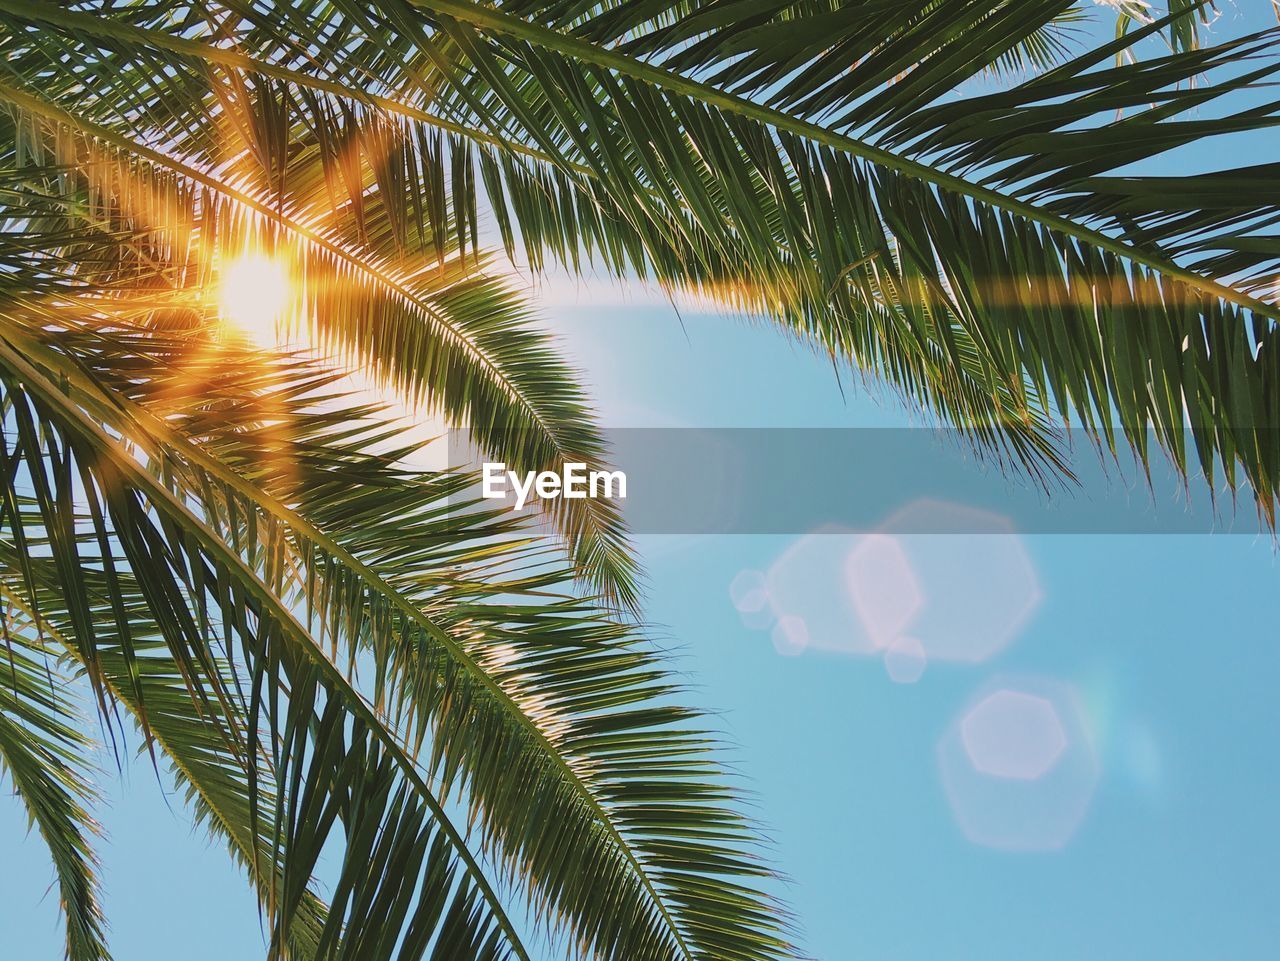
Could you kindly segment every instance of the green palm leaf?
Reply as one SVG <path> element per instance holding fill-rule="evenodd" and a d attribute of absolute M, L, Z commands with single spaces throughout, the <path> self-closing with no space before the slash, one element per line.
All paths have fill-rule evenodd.
<path fill-rule="evenodd" d="M 226 843 L 233 858 L 243 866 L 259 890 L 266 911 L 272 914 L 279 894 L 269 887 L 280 873 L 262 865 L 262 855 L 278 844 L 265 834 L 270 825 L 252 817 L 253 804 L 244 758 L 249 754 L 242 734 L 232 718 L 206 710 L 199 724 L 191 724 L 192 694 L 179 664 L 172 658 L 156 625 L 148 619 L 145 598 L 126 573 L 111 583 L 90 574 L 87 592 L 98 614 L 94 656 L 104 693 L 128 710 L 182 785 L 195 817 Z M 77 647 L 70 639 L 71 625 L 63 617 L 58 576 L 47 557 L 19 558 L 7 543 L 0 542 L 0 564 L 6 572 L 28 567 L 27 588 L 35 590 L 30 606 L 15 588 L 0 584 L 8 604 L 44 641 L 45 653 L 74 657 Z M 290 932 L 291 957 L 314 959 L 326 908 L 314 895 L 302 906 Z M 257 803 L 269 809 L 273 801 L 270 769 L 264 766 L 255 771 Z M 127 605 L 130 628 L 128 647 L 111 627 L 117 603 Z M 26 503 L 27 526 L 39 526 L 37 507 Z M 47 685 L 47 673 L 36 687 L 43 692 Z M 37 607 L 48 616 L 35 616 Z"/>
<path fill-rule="evenodd" d="M 177 663 L 197 717 L 216 706 L 239 715 L 246 728 L 246 759 L 265 751 L 281 783 L 294 783 L 296 793 L 278 796 L 274 812 L 251 811 L 251 820 L 273 818 L 282 847 L 269 862 L 285 866 L 275 913 L 271 957 L 281 957 L 296 914 L 306 905 L 311 870 L 336 819 L 347 825 L 347 858 L 339 878 L 344 894 L 354 889 L 361 903 L 330 911 L 321 946 L 350 953 L 359 945 L 364 957 L 392 957 L 396 939 L 412 936 L 409 956 L 423 956 L 433 938 L 435 957 L 505 957 L 517 942 L 500 906 L 441 807 L 396 738 L 317 647 L 294 616 L 243 559 L 156 480 L 121 453 L 108 434 L 87 424 L 56 390 L 40 389 L 41 375 L 26 370 L 36 398 L 10 380 L 6 398 L 18 427 L 17 446 L 4 459 L 19 458 L 34 479 L 41 527 L 64 533 L 49 540 L 70 625 L 91 680 L 102 675 L 85 576 L 95 565 L 112 572 L 127 564 Z M 81 473 L 100 547 L 119 543 L 110 557 L 84 556 L 67 527 L 72 469 Z M 222 641 L 230 652 L 236 639 L 249 683 L 247 695 L 224 682 L 215 653 L 217 630 L 211 616 L 221 607 Z M 416 902 L 404 896 L 405 885 L 423 885 L 424 895 Z M 110 586 L 117 611 L 124 601 L 118 579 Z M 22 361 L 6 349 L 7 370 L 22 369 Z M 251 805 L 261 803 L 249 764 Z M 24 599 L 34 607 L 37 595 L 28 581 Z M 250 558 L 263 549 L 256 544 L 245 545 Z M 117 620 L 121 635 L 130 634 L 130 624 Z M 372 917 L 379 918 L 376 932 L 367 927 Z M 297 805 L 311 805 L 301 817 Z"/>
<path fill-rule="evenodd" d="M 153 96 L 134 121 L 106 125 L 57 106 L 57 83 L 36 91 L 7 86 L 9 102 L 22 111 L 5 139 L 16 146 L 14 178 L 36 183 L 48 172 L 40 165 L 70 160 L 81 175 L 44 178 L 72 204 L 99 203 L 93 213 L 123 220 L 107 229 L 152 231 L 152 238 L 188 259 L 172 266 L 165 280 L 207 289 L 217 277 L 212 266 L 250 246 L 289 259 L 298 282 L 293 318 L 308 327 L 316 343 L 361 361 L 373 377 L 396 388 L 411 403 L 468 426 L 482 448 L 519 469 L 540 470 L 574 460 L 603 465 L 604 441 L 590 420 L 575 373 L 565 366 L 508 286 L 477 271 L 484 263 L 475 248 L 474 186 L 465 142 L 448 145 L 315 98 L 278 101 L 272 88 L 255 91 L 208 76 L 190 86 L 210 109 L 217 103 L 222 122 L 208 127 L 236 132 L 210 145 L 206 130 L 191 120 L 160 133 L 146 125 L 164 113 L 171 86 L 130 93 L 129 101 Z M 638 600 L 638 572 L 617 510 L 606 501 L 553 504 L 553 512 L 579 562 L 579 569 L 608 599 L 634 610 Z M 65 98 L 84 106 L 82 75 L 66 79 Z M 449 177 L 455 171 L 460 198 L 434 193 Z M 302 131 L 314 139 L 306 147 L 292 140 Z M 157 140 L 169 143 L 167 152 L 146 145 Z M 315 146 L 315 130 L 328 131 Z"/>
<path fill-rule="evenodd" d="M 107 961 L 110 957 L 105 941 L 105 924 L 99 899 L 96 858 L 90 845 L 98 829 L 89 813 L 97 799 L 85 762 L 91 746 L 80 729 L 78 696 L 58 661 L 58 652 L 46 643 L 35 623 L 5 598 L 4 621 L 3 679 L 0 683 L 0 774 L 9 780 L 49 850 L 56 870 L 59 899 L 66 921 L 66 953 L 70 961 Z"/>
<path fill-rule="evenodd" d="M 1072 10 L 1068 3 L 939 2 L 887 13 L 868 37 L 852 6 L 836 6 L 844 30 L 815 33 L 806 7 L 765 5 L 760 20 L 697 18 L 693 5 L 618 4 L 528 11 L 542 23 L 462 0 L 384 4 L 378 17 L 359 6 L 297 10 L 283 33 L 257 6 L 238 7 L 237 54 L 306 74 L 313 49 L 327 52 L 322 82 L 402 105 L 398 109 L 474 134 L 480 174 L 509 246 L 520 238 L 535 265 L 548 253 L 576 268 L 583 256 L 675 286 L 707 288 L 743 308 L 771 313 L 836 355 L 879 371 L 929 409 L 1035 466 L 1060 467 L 1045 426 L 1061 412 L 1078 419 L 1110 447 L 1122 436 L 1145 458 L 1150 429 L 1180 468 L 1244 475 L 1269 517 L 1275 501 L 1274 308 L 1261 298 L 1276 257 L 1263 226 L 1275 204 L 1263 169 L 1157 181 L 1105 179 L 1108 168 L 1206 136 L 1270 126 L 1271 106 L 1181 124 L 1170 121 L 1209 102 L 1252 94 L 1277 67 L 1264 34 L 1103 67 L 1159 31 L 1176 30 L 1197 11 L 1187 7 L 1004 92 L 944 104 L 958 82 L 998 60 Z M 838 72 L 839 52 L 808 61 L 777 90 L 789 61 L 760 40 L 797 30 L 796 57 L 840 50 L 841 36 L 863 43 L 877 68 Z M 160 37 L 174 10 L 168 3 L 132 6 L 129 20 L 152 33 L 128 38 L 162 57 L 191 56 Z M 1261 60 L 1245 77 L 1224 70 L 1241 53 Z M 1145 144 L 1139 156 L 1116 149 L 1121 142 Z M 1027 122 L 1060 134 L 1028 137 Z M 736 57 L 723 77 L 713 71 L 726 55 Z M 178 48 L 204 32 L 194 23 Z"/>
<path fill-rule="evenodd" d="M 774 957 L 786 946 L 767 902 L 743 882 L 766 873 L 747 852 L 749 829 L 730 808 L 714 767 L 702 759 L 706 736 L 679 728 L 688 713 L 654 704 L 672 688 L 625 628 L 601 619 L 579 603 L 546 596 L 563 574 L 522 569 L 533 561 L 495 554 L 493 515 L 463 515 L 474 534 L 432 502 L 468 483 L 459 476 L 424 489 L 419 478 L 399 478 L 384 457 L 336 467 L 332 443 L 313 448 L 310 430 L 350 432 L 348 425 L 299 417 L 303 434 L 287 443 L 238 427 L 239 418 L 283 417 L 299 395 L 297 382 L 287 377 L 270 398 L 235 383 L 253 364 L 217 362 L 227 382 L 191 381 L 225 426 L 210 435 L 214 422 L 203 416 L 175 421 L 218 455 L 215 460 L 126 400 L 124 410 L 57 354 L 68 349 L 108 373 L 118 364 L 118 399 L 132 395 L 154 410 L 175 402 L 171 382 L 188 376 L 173 360 L 145 365 L 120 352 L 128 335 L 112 331 L 113 362 L 101 355 L 104 337 L 92 330 L 57 336 L 58 351 L 24 340 L 22 354 L 60 369 L 54 380 L 68 386 L 78 403 L 128 429 L 169 486 L 214 522 L 201 541 L 215 537 L 260 573 L 259 587 L 293 591 L 309 632 L 335 646 L 325 662 L 354 672 L 360 647 L 373 653 L 378 683 L 371 703 L 410 756 L 427 747 L 425 766 L 433 782 L 466 793 L 493 857 L 528 889 L 546 919 L 558 918 L 600 957 L 694 957 L 717 942 L 745 956 Z M 206 648 L 189 640 L 173 653 L 189 674 L 209 675 Z M 285 847 L 281 863 L 306 865 L 321 843 L 317 838 L 301 849 Z M 215 711 L 231 693 L 217 686 L 199 701 Z M 136 349 L 145 354 L 163 343 L 154 333 L 136 338 Z M 536 599 L 511 605 L 486 599 L 495 593 Z M 273 490 L 297 500 L 299 514 L 272 498 Z M 167 371 L 153 383 L 139 382 L 138 371 Z M 203 576 L 211 587 L 227 574 L 217 567 Z M 290 757 L 272 759 L 282 783 Z M 715 876 L 719 896 L 709 901 L 705 886 Z M 227 401 L 250 397 L 237 417 Z M 346 916 L 344 944 L 357 938 Z M 297 697 L 299 680 L 290 673 L 290 697 Z M 325 535 L 303 515 L 327 522 Z M 224 596 L 222 620 L 234 623 Z M 243 653 L 246 665 L 263 652 Z M 142 719 L 150 713 L 140 691 Z M 404 544 L 422 545 L 406 557 Z M 281 932 L 294 924 L 285 912 Z"/>

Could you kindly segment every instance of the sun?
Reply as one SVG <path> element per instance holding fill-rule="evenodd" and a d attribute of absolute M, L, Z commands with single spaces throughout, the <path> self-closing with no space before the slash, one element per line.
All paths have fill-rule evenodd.
<path fill-rule="evenodd" d="M 293 286 L 285 262 L 258 252 L 250 252 L 224 261 L 221 266 L 218 299 L 223 322 L 261 344 L 276 345 L 281 338 L 280 325 L 293 297 Z"/>

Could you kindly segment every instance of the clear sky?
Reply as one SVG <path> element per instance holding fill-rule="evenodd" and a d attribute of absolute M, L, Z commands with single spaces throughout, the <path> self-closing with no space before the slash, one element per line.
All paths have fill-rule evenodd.
<path fill-rule="evenodd" d="M 1275 802 L 1280 773 L 1275 747 L 1280 724 L 1273 693 L 1280 678 L 1280 570 L 1270 541 L 1247 536 L 1099 535 L 899 537 L 923 599 L 911 627 L 926 648 L 986 659 L 976 663 L 930 661 L 915 683 L 895 683 L 886 667 L 908 679 L 919 666 L 868 655 L 858 611 L 876 620 L 877 595 L 852 603 L 838 567 L 855 539 L 750 536 L 648 539 L 652 615 L 683 649 L 698 699 L 718 709 L 770 833 L 812 956 L 825 959 L 1036 961 L 1227 958 L 1262 961 L 1280 956 Z M 852 394 L 843 404 L 827 364 L 783 344 L 776 334 L 713 318 L 684 317 L 689 339 L 656 309 L 620 309 L 604 323 L 585 309 L 570 316 L 574 343 L 607 373 L 594 383 L 606 411 L 648 408 L 655 423 L 773 426 L 904 423 L 903 413 Z M 730 585 L 743 569 L 769 572 L 782 607 L 810 624 L 810 645 L 798 655 L 735 610 Z M 865 554 L 870 569 L 894 568 L 893 553 Z M 1043 720 L 1046 702 L 1059 723 Z"/>
<path fill-rule="evenodd" d="M 1280 837 L 1275 814 L 1280 793 L 1280 588 L 1280 564 L 1270 540 L 1246 536 L 1053 535 L 903 539 L 862 549 L 853 538 L 807 539 L 795 536 L 647 537 L 640 544 L 650 574 L 648 615 L 678 654 L 696 703 L 715 709 L 787 887 L 807 954 L 825 961 L 1133 961 L 1270 961 L 1280 956 Z M 587 374 L 605 426 L 884 426 L 910 423 L 895 401 L 869 399 L 846 379 L 843 398 L 828 363 L 792 346 L 775 330 L 699 313 L 676 314 L 655 299 L 592 283 L 577 304 L 559 283 L 544 291 L 545 314 Z M 105 776 L 103 867 L 114 954 L 129 961 L 167 961 L 179 943 L 184 961 L 223 961 L 262 956 L 254 899 L 219 847 L 191 828 L 179 796 L 165 797 L 146 760 L 115 776 Z M 0 798 L 0 924 L 15 961 L 59 958 L 62 938 L 48 858 L 11 797 Z M 845 579 L 851 552 L 881 578 L 874 596 L 858 596 Z M 759 578 L 775 595 L 760 607 Z"/>
<path fill-rule="evenodd" d="M 1225 958 L 1266 961 L 1280 954 L 1280 841 L 1273 812 L 1280 785 L 1280 719 L 1273 696 L 1280 682 L 1280 569 L 1269 541 L 1246 536 L 1078 536 L 903 538 L 924 601 L 911 627 L 926 648 L 981 657 L 1004 639 L 1006 646 L 976 664 L 931 659 L 915 683 L 895 683 L 882 656 L 873 656 L 838 568 L 854 542 L 828 537 L 816 549 L 796 536 L 645 537 L 651 617 L 675 646 L 697 702 L 716 710 L 788 885 L 808 953 L 823 959 L 1038 961 Z M 903 412 L 850 391 L 843 402 L 827 363 L 791 346 L 775 332 L 712 316 L 675 314 L 642 300 L 630 305 L 550 305 L 571 351 L 588 370 L 606 424 L 816 426 L 906 423 Z M 166 958 L 179 938 L 190 961 L 256 957 L 262 949 L 254 903 L 220 849 L 189 828 L 179 798 L 164 799 L 147 763 L 136 762 L 121 782 L 106 781 L 104 871 L 115 954 L 138 961 Z M 48 862 L 37 838 L 28 838 L 14 799 L 0 805 L 0 927 L 19 932 L 15 959 L 56 958 L 60 941 Z M 808 620 L 811 644 L 798 655 L 756 615 L 738 613 L 729 587 L 741 570 L 770 571 L 780 604 Z M 796 563 L 807 573 L 803 592 L 783 573 Z M 908 679 L 920 664 L 899 656 L 894 672 Z"/>

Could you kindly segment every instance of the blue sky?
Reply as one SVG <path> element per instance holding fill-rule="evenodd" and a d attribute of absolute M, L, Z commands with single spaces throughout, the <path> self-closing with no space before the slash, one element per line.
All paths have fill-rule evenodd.
<path fill-rule="evenodd" d="M 1273 694 L 1280 686 L 1280 564 L 1270 540 L 1246 536 L 1039 535 L 1018 537 L 1016 552 L 989 552 L 982 542 L 910 544 L 926 610 L 903 631 L 929 631 L 921 646 L 944 651 L 947 631 L 1002 630 L 991 655 L 968 663 L 931 658 L 914 683 L 895 683 L 874 643 L 822 636 L 841 627 L 866 634 L 839 568 L 856 541 L 828 541 L 801 556 L 807 590 L 775 601 L 806 622 L 813 636 L 801 653 L 780 653 L 772 634 L 778 611 L 739 613 L 729 588 L 745 569 L 787 584 L 778 565 L 801 537 L 797 536 L 645 537 L 639 542 L 650 574 L 648 615 L 677 653 L 697 704 L 714 709 L 781 872 L 807 954 L 825 961 L 1062 961 L 1126 959 L 1268 961 L 1280 956 L 1280 843 L 1274 800 L 1280 792 L 1280 717 Z M 846 378 L 843 398 L 828 363 L 793 345 L 773 329 L 685 310 L 682 322 L 656 298 L 591 283 L 577 299 L 559 282 L 544 291 L 545 314 L 587 376 L 605 426 L 899 426 L 912 420 L 893 400 L 866 396 Z M 260 957 L 262 946 L 254 900 L 220 847 L 192 828 L 178 796 L 166 796 L 146 761 L 105 777 L 103 868 L 115 955 L 131 961 L 167 960 L 179 943 L 186 961 Z M 0 797 L 0 922 L 15 961 L 60 958 L 62 936 L 48 859 L 14 798 Z M 991 610 L 1025 589 L 1030 577 L 1036 593 L 1020 616 L 991 620 Z M 971 584 L 971 604 L 946 589 Z"/>
<path fill-rule="evenodd" d="M 794 657 L 778 653 L 768 631 L 743 623 L 729 588 L 741 569 L 768 571 L 797 537 L 644 537 L 652 618 L 678 655 L 696 702 L 718 711 L 733 763 L 769 836 L 809 953 L 822 959 L 1037 961 L 1229 958 L 1260 961 L 1277 957 L 1280 842 L 1274 819 L 1280 726 L 1272 694 L 1280 681 L 1278 565 L 1270 542 L 1247 536 L 1044 535 L 1019 538 L 1042 598 L 1003 649 L 981 663 L 930 662 L 916 683 L 894 683 L 880 657 L 813 647 Z M 906 413 L 853 392 L 842 402 L 827 363 L 791 346 L 775 332 L 712 316 L 685 314 L 683 330 L 673 311 L 642 302 L 630 306 L 553 308 L 570 350 L 589 372 L 605 424 L 822 426 L 906 423 Z M 136 762 L 121 781 L 106 780 L 104 869 L 114 948 L 120 958 L 161 959 L 180 940 L 190 961 L 259 956 L 256 906 L 221 851 L 190 828 L 178 797 L 165 799 L 147 763 Z M 992 799 L 971 783 L 949 798 L 941 769 L 958 761 L 947 740 L 977 705 L 1015 728 L 1035 717 L 999 711 L 1003 690 L 1050 702 L 1070 743 L 1058 756 L 1045 793 Z M 61 938 L 53 897 L 43 890 L 52 873 L 37 838 L 26 838 L 16 802 L 7 797 L 0 807 L 0 925 L 19 932 L 15 958 L 57 958 Z M 1066 795 L 1073 805 L 1082 793 L 1088 805 L 1057 851 L 1005 851 L 968 839 L 953 802 L 973 807 L 998 842 L 1043 845 Z M 817 552 L 812 591 L 799 601 L 817 626 L 849 618 L 847 597 Z M 1025 569 L 992 560 L 993 588 L 1021 584 Z M 1034 763 L 1039 745 L 1003 744 L 1009 763 Z"/>
<path fill-rule="evenodd" d="M 1280 622 L 1279 568 L 1270 541 L 1247 536 L 1093 535 L 1020 537 L 1042 598 L 1007 646 L 980 664 L 930 662 L 916 684 L 893 683 L 880 658 L 821 649 L 782 657 L 766 631 L 743 625 L 728 590 L 740 569 L 769 570 L 797 538 L 753 536 L 648 539 L 652 616 L 681 647 L 701 703 L 721 709 L 736 760 L 754 791 L 812 956 L 827 959 L 1025 959 L 1271 959 L 1280 954 L 1275 797 L 1280 771 L 1274 747 L 1280 728 L 1272 694 L 1280 675 L 1275 626 Z M 570 321 L 573 342 L 589 362 L 607 351 L 610 376 L 594 385 L 606 410 L 646 404 L 657 424 L 677 419 L 697 425 L 881 425 L 906 423 L 906 413 L 852 394 L 843 404 L 826 363 L 783 345 L 776 334 L 714 318 L 684 317 L 689 341 L 669 315 L 635 307 L 602 321 L 586 312 Z M 1000 690 L 1048 696 L 1077 741 L 1092 755 L 1092 767 L 1027 800 L 1030 816 L 963 786 L 949 799 L 940 768 L 955 761 L 942 743 L 959 720 Z M 1059 850 L 1010 852 L 971 842 L 957 818 L 956 804 L 996 812 L 986 831 L 998 841 L 1057 842 L 1053 820 L 1083 790 L 1088 808 Z M 835 555 L 830 547 L 810 552 L 813 589 L 795 601 L 826 630 L 848 613 L 838 580 L 820 566 Z M 990 566 L 992 588 L 1020 591 L 1026 571 L 970 537 L 932 538 L 917 559 L 927 565 L 942 540 Z M 923 589 L 953 606 L 957 633 L 982 612 L 961 606 L 934 569 Z M 1079 763 L 1074 742 L 1058 761 Z"/>

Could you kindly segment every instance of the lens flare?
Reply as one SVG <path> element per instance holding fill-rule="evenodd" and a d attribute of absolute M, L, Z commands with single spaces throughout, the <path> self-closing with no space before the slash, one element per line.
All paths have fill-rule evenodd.
<path fill-rule="evenodd" d="M 286 265 L 282 261 L 260 253 L 250 252 L 223 262 L 220 273 L 219 306 L 224 323 L 260 344 L 275 345 L 281 340 L 279 327 L 293 296 L 292 285 Z"/>
<path fill-rule="evenodd" d="M 1050 677 L 993 677 L 949 726 L 938 745 L 938 764 L 942 785 L 960 830 L 973 843 L 999 850 L 1023 852 L 1059 851 L 1071 841 L 1087 816 L 1101 775 L 1089 723 L 1073 687 Z"/>

